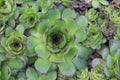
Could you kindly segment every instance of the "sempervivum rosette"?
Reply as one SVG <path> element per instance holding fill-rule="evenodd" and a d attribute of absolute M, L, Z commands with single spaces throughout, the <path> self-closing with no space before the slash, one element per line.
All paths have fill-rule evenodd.
<path fill-rule="evenodd" d="M 39 14 L 40 16 L 39 12 L 38 12 L 35 10 L 31 8 L 25 7 L 27 8 L 23 8 L 21 11 L 21 17 L 20 15 L 19 20 L 25 27 L 26 28 L 30 28 L 35 27 L 35 26 L 39 20 L 40 17 Z"/>
<path fill-rule="evenodd" d="M 96 25 L 92 24 L 91 24 L 88 29 L 88 34 L 87 38 L 84 42 L 83 44 L 87 46 L 88 47 L 90 47 L 94 49 L 99 49 L 101 47 L 101 43 L 102 45 L 105 41 L 104 37 L 102 33 L 98 27 Z"/>
<path fill-rule="evenodd" d="M 47 74 L 52 66 L 54 65 L 58 66 L 59 70 L 60 70 L 60 74 L 61 74 L 68 77 L 73 76 L 76 71 L 74 66 L 72 62 L 72 61 L 76 56 L 78 52 L 78 49 L 77 44 L 82 41 L 86 38 L 85 28 L 77 26 L 75 21 L 73 18 L 76 18 L 76 14 L 75 14 L 74 10 L 68 9 L 66 9 L 63 11 L 62 18 L 60 12 L 58 9 L 53 9 L 48 12 L 48 18 L 41 21 L 40 26 L 37 27 L 37 28 L 30 31 L 33 36 L 28 37 L 28 43 L 27 41 L 29 53 L 33 53 L 32 54 L 38 56 L 38 58 L 35 63 L 35 67 L 38 72 L 45 74 Z M 78 34 L 82 34 L 81 35 L 78 39 Z M 76 21 L 79 20 L 81 20 L 82 19 L 77 19 Z M 82 17 L 79 18 L 82 18 L 84 20 L 86 20 Z M 36 54 L 34 54 L 35 51 Z M 54 13 L 54 17 L 53 15 Z"/>
<path fill-rule="evenodd" d="M 0 15 L 6 16 L 4 15 L 8 16 L 9 14 L 9 16 L 14 12 L 15 8 L 13 0 L 0 0 Z"/>
<path fill-rule="evenodd" d="M 97 18 L 98 14 L 99 13 L 95 12 L 97 11 L 92 8 L 90 9 L 86 12 L 86 16 L 87 16 L 89 21 L 93 21 Z"/>
<path fill-rule="evenodd" d="M 9 56 L 13 57 L 24 54 L 25 47 L 24 42 L 25 44 L 25 36 L 16 31 L 11 32 L 8 36 L 5 37 L 2 37 L 1 42 L 2 47 L 4 48 L 8 57 L 11 57 Z"/>
<path fill-rule="evenodd" d="M 82 70 L 78 72 L 77 76 L 77 80 L 106 80 L 108 78 L 105 78 L 105 76 L 103 72 L 101 71 L 104 69 L 99 66 L 95 66 L 97 67 L 92 68 L 89 72 L 87 68 Z"/>
<path fill-rule="evenodd" d="M 101 30 L 104 35 L 104 36 L 108 37 L 113 35 L 115 33 L 116 29 L 115 23 L 114 25 L 112 22 L 104 22 L 101 26 Z"/>

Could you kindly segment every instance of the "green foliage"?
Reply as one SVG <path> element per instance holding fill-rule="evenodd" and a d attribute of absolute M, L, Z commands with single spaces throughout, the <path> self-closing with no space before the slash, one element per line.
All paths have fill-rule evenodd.
<path fill-rule="evenodd" d="M 11 33 L 7 36 L 6 37 L 2 37 L 1 42 L 2 48 L 3 46 L 6 51 L 9 58 L 11 55 L 11 57 L 14 56 L 12 57 L 24 54 L 25 46 L 24 44 L 25 40 L 25 36 L 16 31 Z"/>
<path fill-rule="evenodd" d="M 105 74 L 109 79 L 114 78 L 116 79 L 114 80 L 119 79 L 119 72 L 120 72 L 119 68 L 120 68 L 119 64 L 120 52 L 119 48 L 120 46 L 119 47 L 120 41 L 117 39 L 112 39 L 111 41 L 110 39 L 109 45 L 109 49 L 108 47 L 104 47 L 100 52 L 100 54 L 101 54 L 103 59 L 94 59 L 93 62 L 93 66 L 100 65 L 103 67 L 104 67 L 104 72 Z"/>
<path fill-rule="evenodd" d="M 119 80 L 120 78 L 120 69 L 119 71 L 120 66 L 119 62 L 120 56 L 120 16 L 119 1 L 115 0 L 112 1 L 108 0 L 0 0 L 0 80 Z"/>
<path fill-rule="evenodd" d="M 87 16 L 89 21 L 93 21 L 97 18 L 98 14 L 96 12 L 92 7 L 91 9 L 88 9 L 90 10 L 86 12 L 86 16 Z"/>
<path fill-rule="evenodd" d="M 35 27 L 36 23 L 39 21 L 40 15 L 40 14 L 32 9 L 28 8 L 23 9 L 24 11 L 21 15 L 19 19 L 21 23 L 26 27 L 24 28 L 30 28 Z"/>
<path fill-rule="evenodd" d="M 77 75 L 78 79 L 77 77 L 77 80 L 106 80 L 108 78 L 105 78 L 105 76 L 102 71 L 103 69 L 98 66 L 96 67 L 95 67 L 89 72 L 87 68 L 78 72 Z"/>
<path fill-rule="evenodd" d="M 88 33 L 87 38 L 85 41 L 85 42 L 82 43 L 88 47 L 92 47 L 94 49 L 99 49 L 101 47 L 101 43 L 102 45 L 105 41 L 104 37 L 99 28 L 95 25 L 90 25 L 88 29 Z"/>
<path fill-rule="evenodd" d="M 57 9 L 53 10 L 50 10 L 48 15 L 48 19 L 45 20 L 41 22 L 39 26 L 35 31 L 33 30 L 31 30 L 31 34 L 34 35 L 27 38 L 31 41 L 27 44 L 29 52 L 32 48 L 32 50 L 35 50 L 36 54 L 39 58 L 36 60 L 35 64 L 35 68 L 41 73 L 48 73 L 49 70 L 52 64 L 54 64 L 58 66 L 60 71 L 62 75 L 69 76 L 70 76 L 74 75 L 75 71 L 75 68 L 72 62 L 70 61 L 75 57 L 78 52 L 78 50 L 77 43 L 78 43 L 84 40 L 86 36 L 85 37 L 86 32 L 82 30 L 85 30 L 85 28 L 81 26 L 82 27 L 78 26 L 77 28 L 76 22 L 71 18 L 75 18 L 76 16 L 75 12 L 74 11 L 70 9 L 66 9 L 63 11 L 62 18 L 60 16 L 60 11 Z M 71 13 L 72 13 L 72 17 L 71 15 L 67 15 L 66 17 L 66 12 Z M 35 35 L 35 34 L 37 34 L 33 32 L 37 32 L 39 34 Z M 79 39 L 79 35 L 77 34 L 81 34 L 81 36 Z M 37 43 L 37 44 L 33 42 L 36 41 Z M 53 15 L 54 13 L 54 17 Z M 74 27 L 74 31 L 73 29 Z M 80 32 L 81 31 L 83 32 Z M 83 34 L 85 35 L 82 35 Z M 69 67 L 70 66 L 72 67 Z"/>

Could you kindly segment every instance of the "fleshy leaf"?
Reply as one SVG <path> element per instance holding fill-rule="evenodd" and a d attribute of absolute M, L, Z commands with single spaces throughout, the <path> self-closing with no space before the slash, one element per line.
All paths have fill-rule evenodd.
<path fill-rule="evenodd" d="M 57 76 L 57 73 L 55 71 L 51 71 L 53 72 L 50 72 L 46 75 L 40 75 L 39 79 L 37 80 L 56 80 Z"/>
<path fill-rule="evenodd" d="M 111 69 L 109 69 L 105 67 L 104 70 L 105 75 L 108 77 L 109 77 L 113 74 L 113 70 Z"/>
<path fill-rule="evenodd" d="M 73 35 L 75 32 L 77 28 L 77 26 L 74 20 L 69 18 L 64 21 L 66 21 L 66 25 L 67 29 L 72 36 L 73 36 Z"/>
<path fill-rule="evenodd" d="M 41 22 L 37 28 L 37 29 L 42 35 L 47 29 L 48 28 L 51 26 L 49 20 L 44 20 L 46 21 Z"/>
<path fill-rule="evenodd" d="M 70 9 L 65 9 L 63 12 L 62 16 L 62 20 L 63 18 L 64 20 L 68 18 L 75 18 L 76 16 L 76 14 L 74 10 Z"/>
<path fill-rule="evenodd" d="M 18 25 L 16 28 L 16 30 L 22 34 L 24 33 L 24 26 L 22 25 Z"/>
<path fill-rule="evenodd" d="M 87 17 L 83 16 L 79 16 L 76 21 L 77 21 L 78 28 L 79 27 L 87 27 L 88 23 Z"/>
<path fill-rule="evenodd" d="M 108 48 L 104 48 L 101 52 L 102 58 L 105 59 L 106 59 L 109 53 L 109 49 Z"/>
<path fill-rule="evenodd" d="M 57 9 L 52 9 L 48 11 L 48 18 L 51 23 L 54 23 L 55 20 L 60 18 L 60 11 Z"/>
<path fill-rule="evenodd" d="M 49 60 L 54 63 L 61 63 L 65 62 L 64 57 L 64 55 L 61 55 L 53 54 L 51 55 Z"/>
<path fill-rule="evenodd" d="M 113 56 L 108 55 L 106 60 L 107 66 L 107 67 L 112 69 L 114 66 L 114 61 L 112 57 Z"/>
<path fill-rule="evenodd" d="M 118 49 L 115 55 L 115 61 L 118 60 L 119 60 L 120 56 L 120 49 Z"/>
<path fill-rule="evenodd" d="M 92 0 L 92 5 L 95 9 L 96 8 L 100 7 L 100 4 L 98 0 Z"/>
<path fill-rule="evenodd" d="M 87 63 L 86 59 L 81 58 L 77 57 L 73 60 L 74 65 L 78 71 L 79 70 L 84 69 L 86 66 L 87 68 Z"/>
<path fill-rule="evenodd" d="M 87 33 L 84 28 L 80 28 L 76 30 L 78 31 L 75 32 L 75 36 L 76 38 L 75 43 L 78 43 L 84 41 L 87 37 Z"/>
<path fill-rule="evenodd" d="M 46 74 L 49 70 L 49 69 L 51 66 L 51 62 L 50 62 L 47 60 L 45 60 L 38 58 L 35 63 L 35 67 L 36 69 L 39 73 L 43 73 Z"/>
<path fill-rule="evenodd" d="M 0 54 L 0 61 L 2 61 L 6 59 L 5 55 L 4 54 Z"/>
<path fill-rule="evenodd" d="M 5 32 L 5 36 L 8 36 L 12 31 L 13 33 L 13 29 L 10 27 L 8 27 Z"/>
<path fill-rule="evenodd" d="M 109 5 L 108 1 L 106 0 L 100 0 L 99 2 L 104 5 Z"/>
<path fill-rule="evenodd" d="M 36 71 L 32 68 L 28 68 L 26 74 L 28 80 L 38 80 L 38 76 Z"/>
<path fill-rule="evenodd" d="M 112 40 L 114 39 L 110 40 L 109 44 L 110 48 L 110 52 L 113 53 L 114 53 L 118 50 L 119 44 L 119 40 Z"/>
<path fill-rule="evenodd" d="M 77 47 L 79 51 L 78 52 L 78 56 L 82 58 L 87 59 L 89 55 L 93 53 L 93 50 L 90 48 L 88 48 L 80 44 L 78 45 L 77 46 Z"/>
<path fill-rule="evenodd" d="M 1 77 L 2 80 L 8 80 L 11 74 L 11 72 L 10 68 L 6 65 L 4 65 L 3 67 L 2 65 Z"/>
<path fill-rule="evenodd" d="M 95 67 L 100 65 L 100 59 L 99 58 L 95 58 L 92 62 L 92 67 Z"/>
<path fill-rule="evenodd" d="M 66 52 L 65 58 L 69 60 L 70 61 L 74 59 L 78 54 L 78 49 L 75 47 L 71 47 L 67 53 Z"/>
<path fill-rule="evenodd" d="M 60 72 L 62 75 L 69 77 L 74 75 L 76 70 L 75 69 L 75 68 L 72 62 L 67 60 L 63 63 L 58 65 Z"/>
<path fill-rule="evenodd" d="M 17 59 L 12 59 L 7 62 L 8 66 L 12 69 L 19 69 L 23 68 L 24 65 L 23 64 L 21 60 L 16 58 Z M 19 65 L 19 66 L 18 67 L 18 65 Z"/>
<path fill-rule="evenodd" d="M 27 47 L 29 52 L 33 54 L 31 55 L 35 55 L 34 52 L 35 52 L 35 48 L 40 42 L 41 41 L 37 38 L 31 36 L 29 37 L 28 37 L 27 41 L 28 39 L 27 43 Z"/>
<path fill-rule="evenodd" d="M 45 59 L 48 59 L 49 55 L 50 55 L 48 51 L 47 49 L 46 51 L 46 46 L 43 44 L 41 44 L 35 47 L 35 51 L 38 57 Z"/>

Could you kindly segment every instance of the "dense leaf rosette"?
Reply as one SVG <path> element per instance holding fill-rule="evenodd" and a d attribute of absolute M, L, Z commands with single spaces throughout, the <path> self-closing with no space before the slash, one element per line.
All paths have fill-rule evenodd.
<path fill-rule="evenodd" d="M 13 32 L 8 35 L 10 36 L 2 37 L 1 43 L 2 47 L 4 47 L 7 53 L 8 57 L 13 56 L 17 56 L 23 54 L 24 54 L 25 46 L 24 44 L 25 40 L 25 36 L 16 31 Z"/>
<path fill-rule="evenodd" d="M 97 18 L 98 14 L 99 13 L 95 12 L 97 11 L 92 8 L 90 9 L 86 12 L 86 16 L 87 16 L 89 21 L 93 21 Z"/>
<path fill-rule="evenodd" d="M 115 24 L 114 24 L 111 22 L 104 22 L 101 26 L 101 30 L 104 35 L 108 37 L 108 36 L 112 36 L 115 32 L 116 31 L 116 27 Z"/>
<path fill-rule="evenodd" d="M 92 71 L 88 71 L 88 69 L 85 69 L 78 72 L 77 77 L 78 77 L 77 80 L 104 80 L 108 78 L 105 78 L 105 76 L 103 72 L 101 71 L 104 69 L 99 66 L 97 66 L 92 69 L 90 70 Z"/>
<path fill-rule="evenodd" d="M 62 17 L 61 19 L 60 12 L 58 9 L 53 9 L 55 10 L 50 10 L 48 13 L 48 19 L 44 20 L 41 22 L 39 28 L 38 26 L 36 30 L 31 30 L 31 33 L 33 36 L 28 37 L 28 43 L 27 41 L 28 47 L 29 52 L 34 53 L 34 49 L 36 54 L 39 58 L 36 60 L 35 64 L 35 68 L 41 73 L 47 73 L 52 65 L 53 64 L 57 65 L 59 68 L 61 74 L 67 76 L 72 76 L 75 72 L 75 68 L 72 62 L 72 61 L 76 56 L 78 52 L 78 49 L 77 44 L 85 39 L 86 35 L 85 30 L 83 27 L 78 27 L 76 24 L 76 23 L 73 18 L 76 18 L 76 15 L 74 11 L 70 9 L 65 9 L 63 12 Z M 70 15 L 66 14 L 67 10 L 69 12 L 67 13 L 71 13 Z M 79 36 L 78 38 L 78 34 L 81 34 L 80 38 Z M 53 15 L 54 13 L 54 17 Z"/>
<path fill-rule="evenodd" d="M 13 0 L 0 0 L 0 14 L 5 15 L 10 15 L 15 9 L 15 8 Z"/>
<path fill-rule="evenodd" d="M 95 25 L 90 25 L 88 30 L 88 34 L 87 39 L 82 43 L 88 47 L 90 47 L 94 49 L 99 49 L 101 44 L 102 44 L 106 41 L 105 40 L 102 33 L 101 32 L 99 28 Z"/>
<path fill-rule="evenodd" d="M 39 20 L 40 16 L 39 17 L 39 12 L 38 12 L 35 10 L 31 8 L 25 8 L 25 10 L 24 8 L 22 12 L 21 10 L 21 17 L 20 15 L 19 20 L 25 27 L 26 28 L 30 28 L 35 27 L 35 26 Z"/>

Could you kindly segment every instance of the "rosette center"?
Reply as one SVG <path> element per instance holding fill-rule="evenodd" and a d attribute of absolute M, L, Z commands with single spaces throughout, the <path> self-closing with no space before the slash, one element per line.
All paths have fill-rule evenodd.
<path fill-rule="evenodd" d="M 51 42 L 56 45 L 60 44 L 62 40 L 63 35 L 61 31 L 57 31 L 55 32 L 52 34 L 51 34 L 50 38 L 51 36 Z"/>

